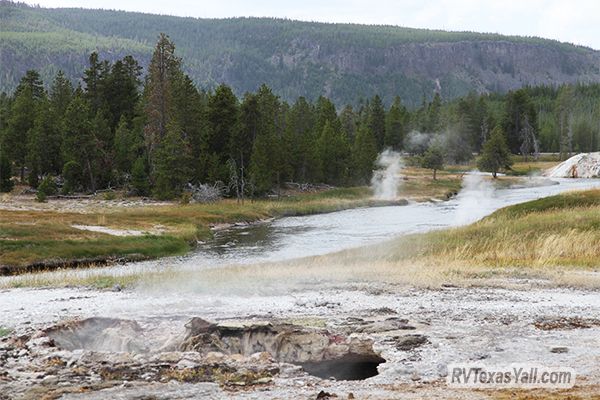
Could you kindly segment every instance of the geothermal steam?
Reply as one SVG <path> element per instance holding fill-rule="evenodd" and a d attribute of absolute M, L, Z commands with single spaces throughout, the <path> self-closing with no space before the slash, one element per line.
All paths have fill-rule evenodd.
<path fill-rule="evenodd" d="M 402 160 L 400 154 L 391 150 L 385 150 L 377 157 L 376 164 L 378 169 L 374 171 L 371 183 L 375 198 L 381 200 L 392 200 L 396 199 L 400 180 L 399 174 L 402 168 Z"/>
<path fill-rule="evenodd" d="M 458 225 L 464 225 L 475 221 L 487 213 L 487 210 L 492 208 L 492 201 L 494 194 L 494 185 L 487 179 L 485 179 L 486 175 L 476 171 L 472 171 L 464 175 L 463 180 L 463 187 L 457 197 L 458 205 L 456 211 L 455 223 Z"/>

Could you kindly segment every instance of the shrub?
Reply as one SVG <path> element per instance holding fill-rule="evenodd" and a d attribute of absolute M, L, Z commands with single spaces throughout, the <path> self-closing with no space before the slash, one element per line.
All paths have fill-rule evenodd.
<path fill-rule="evenodd" d="M 39 189 L 38 190 L 36 196 L 36 201 L 42 203 L 46 202 L 47 195 L 46 194 L 43 190 Z"/>
<path fill-rule="evenodd" d="M 54 178 L 50 177 L 51 176 L 47 176 L 42 179 L 42 180 L 38 186 L 38 192 L 43 191 L 46 195 L 50 196 L 52 195 L 56 195 L 58 192 L 57 186 L 55 181 Z"/>

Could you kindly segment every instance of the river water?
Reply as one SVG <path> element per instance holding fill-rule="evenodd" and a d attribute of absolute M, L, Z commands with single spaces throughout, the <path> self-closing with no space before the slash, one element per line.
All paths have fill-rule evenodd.
<path fill-rule="evenodd" d="M 385 240 L 404 234 L 422 232 L 472 223 L 503 207 L 572 190 L 600 187 L 600 180 L 582 179 L 555 179 L 551 180 L 531 178 L 522 186 L 496 190 L 487 181 L 483 181 L 476 176 L 468 176 L 463 189 L 453 200 L 439 202 L 413 203 L 405 206 L 375 207 L 354 209 L 318 215 L 282 218 L 269 223 L 233 229 L 217 233 L 214 239 L 200 246 L 197 251 L 180 260 L 181 266 L 187 268 L 197 268 L 205 266 L 276 261 L 329 253 Z"/>

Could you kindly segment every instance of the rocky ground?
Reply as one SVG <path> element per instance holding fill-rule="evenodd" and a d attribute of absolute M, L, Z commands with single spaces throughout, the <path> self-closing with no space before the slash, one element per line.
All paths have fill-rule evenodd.
<path fill-rule="evenodd" d="M 0 292 L 0 326 L 12 329 L 0 342 L 0 399 L 106 399 L 155 399 L 230 398 L 234 399 L 399 398 L 514 398 L 519 392 L 450 390 L 445 384 L 448 363 L 479 361 L 488 365 L 505 365 L 515 362 L 534 362 L 544 365 L 573 367 L 577 373 L 576 387 L 568 392 L 574 398 L 593 398 L 600 390 L 600 294 L 596 291 L 544 288 L 531 281 L 513 281 L 510 288 L 463 288 L 448 286 L 434 290 L 371 283 L 299 288 L 281 293 L 274 289 L 259 293 L 213 293 L 145 288 L 105 291 L 76 288 L 52 289 L 11 289 Z M 543 398 L 568 394 L 564 392 L 526 392 L 523 398 L 536 393 Z"/>

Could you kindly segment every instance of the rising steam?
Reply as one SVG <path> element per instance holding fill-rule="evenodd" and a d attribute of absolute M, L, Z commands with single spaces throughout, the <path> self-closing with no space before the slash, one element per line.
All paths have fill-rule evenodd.
<path fill-rule="evenodd" d="M 457 197 L 458 205 L 456 210 L 455 225 L 464 225 L 475 221 L 487 214 L 487 210 L 493 209 L 494 185 L 486 178 L 487 174 L 483 174 L 478 171 L 473 171 L 463 176 L 463 187 Z"/>
<path fill-rule="evenodd" d="M 393 200 L 397 198 L 398 191 L 400 180 L 399 174 L 403 166 L 400 154 L 388 149 L 379 154 L 376 163 L 378 169 L 374 171 L 371 183 L 375 198 L 381 200 Z"/>

